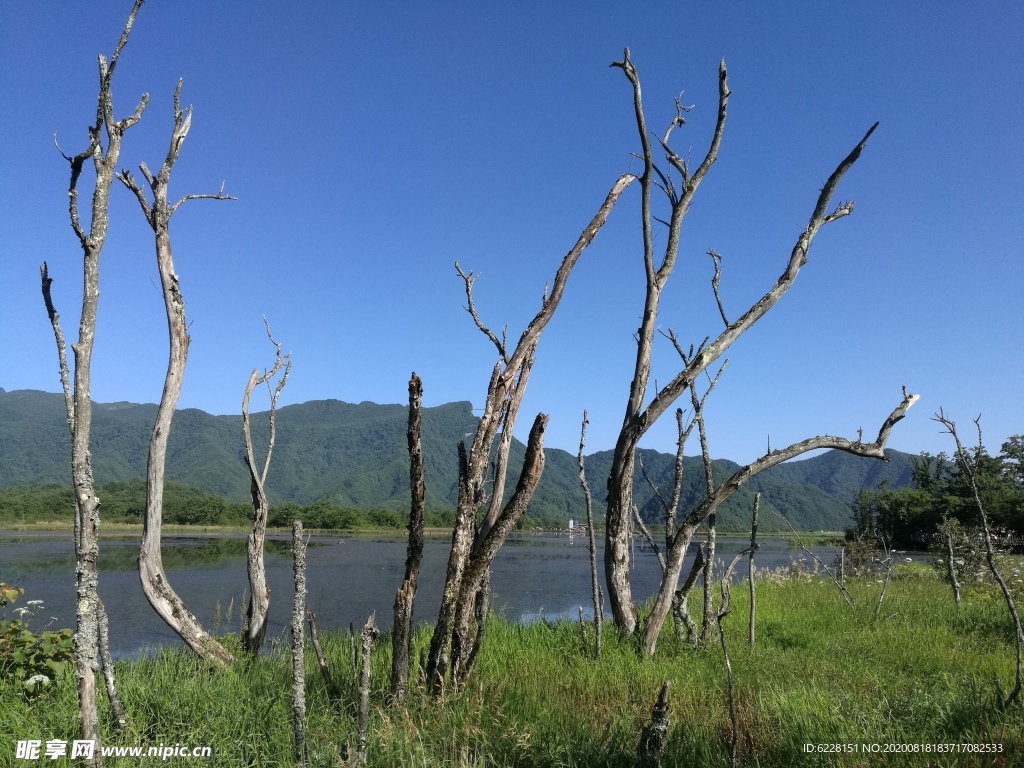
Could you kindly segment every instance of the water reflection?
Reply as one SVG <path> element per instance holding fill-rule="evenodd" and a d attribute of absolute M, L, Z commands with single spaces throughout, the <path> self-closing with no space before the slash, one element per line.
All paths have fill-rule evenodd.
<path fill-rule="evenodd" d="M 407 541 L 398 536 L 312 536 L 307 557 L 307 591 L 321 628 L 327 630 L 359 625 L 375 610 L 379 627 L 389 628 L 395 592 L 403 576 Z M 493 606 L 510 619 L 526 621 L 578 616 L 578 605 L 592 617 L 587 535 L 524 534 L 514 534 L 496 557 L 492 570 Z M 247 594 L 245 535 L 192 535 L 164 537 L 163 560 L 173 587 L 207 628 L 213 627 L 215 616 L 219 616 L 218 633 L 239 631 Z M 44 613 L 37 617 L 39 627 L 53 617 L 57 626 L 72 626 L 74 617 L 74 554 L 69 533 L 0 533 L 0 580 L 25 587 L 25 599 L 44 600 Z M 111 641 L 115 654 L 131 654 L 148 647 L 181 642 L 157 617 L 143 595 L 137 573 L 138 537 L 117 535 L 100 538 L 100 591 L 109 612 Z M 289 624 L 293 587 L 289 536 L 272 534 L 267 541 L 267 576 L 272 595 L 268 634 L 283 637 Z M 430 538 L 426 541 L 415 615 L 428 622 L 437 612 L 450 543 L 449 538 Z M 635 601 L 640 602 L 655 594 L 661 570 L 649 545 L 638 540 L 633 547 L 632 587 Z M 799 558 L 813 564 L 801 551 L 790 549 L 785 539 L 766 538 L 755 557 L 759 568 L 784 568 Z M 748 538 L 719 536 L 718 557 L 727 562 L 748 544 Z M 824 562 L 831 563 L 836 551 L 828 546 L 811 548 Z M 684 569 L 688 569 L 696 544 L 692 544 Z M 598 536 L 599 569 L 604 545 Z"/>

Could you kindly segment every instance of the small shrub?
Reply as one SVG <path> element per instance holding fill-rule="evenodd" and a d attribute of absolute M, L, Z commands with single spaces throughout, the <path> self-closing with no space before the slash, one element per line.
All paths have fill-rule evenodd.
<path fill-rule="evenodd" d="M 28 629 L 28 621 L 44 607 L 42 601 L 27 601 L 26 606 L 15 610 L 24 618 L 11 621 L 0 621 L 0 675 L 11 677 L 19 682 L 27 696 L 35 695 L 68 671 L 72 659 L 73 637 L 71 628 L 57 631 L 43 631 L 37 634 Z M 21 588 L 0 583 L 0 607 L 4 607 L 25 593 Z"/>

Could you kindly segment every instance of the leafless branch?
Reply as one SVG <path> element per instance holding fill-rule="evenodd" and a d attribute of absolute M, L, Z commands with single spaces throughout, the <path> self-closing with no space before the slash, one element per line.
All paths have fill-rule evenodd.
<path fill-rule="evenodd" d="M 595 640 L 595 658 L 600 658 L 603 618 L 603 599 L 597 573 L 595 536 L 591 493 L 585 474 L 584 455 L 587 422 L 587 410 L 584 410 L 581 426 L 581 432 L 579 450 L 577 459 L 580 480 L 584 495 L 585 502 L 588 536 L 588 548 L 590 557 L 592 596 L 594 608 Z"/>
<path fill-rule="evenodd" d="M 978 486 L 977 471 L 983 452 L 983 446 L 980 416 L 974 420 L 978 434 L 978 442 L 973 460 L 962 445 L 956 430 L 956 425 L 941 409 L 932 419 L 945 427 L 945 431 L 953 437 L 956 447 L 955 458 L 960 465 L 970 484 L 976 507 L 982 520 L 987 562 L 989 569 L 1001 590 L 1014 626 L 1015 634 L 1015 651 L 1016 659 L 1014 688 L 1002 703 L 1004 707 L 1009 706 L 1017 700 L 1022 688 L 1022 644 L 1024 644 L 1024 633 L 1013 597 L 995 561 L 995 555 L 992 545 L 992 539 L 987 516 Z"/>
<path fill-rule="evenodd" d="M 633 509 L 633 517 L 635 522 L 646 540 L 647 540 L 659 562 L 663 573 L 666 566 L 665 559 L 658 544 L 642 519 L 636 506 L 634 504 Z"/>
<path fill-rule="evenodd" d="M 730 325 L 723 308 L 719 291 L 721 275 L 721 261 L 722 257 L 714 249 L 710 249 L 707 254 L 712 258 L 714 267 L 714 274 L 711 283 L 716 301 L 721 317 L 727 329 Z"/>
<path fill-rule="evenodd" d="M 773 509 L 772 512 L 786 523 L 790 529 L 802 551 L 814 559 L 832 580 L 850 607 L 857 605 L 855 600 L 846 589 L 844 584 L 837 578 L 835 573 L 810 550 L 804 544 L 802 539 L 785 516 Z"/>
<path fill-rule="evenodd" d="M 185 202 L 191 200 L 205 199 L 220 200 L 226 200 L 237 201 L 236 197 L 230 196 L 224 194 L 224 182 L 222 182 L 219 192 L 214 194 L 192 194 L 186 195 L 179 199 L 170 209 L 170 214 L 172 214 Z"/>
<path fill-rule="evenodd" d="M 476 310 L 473 299 L 472 288 L 475 280 L 480 276 L 471 272 L 465 273 L 456 260 L 455 265 L 457 273 L 464 281 L 467 300 L 467 309 L 478 329 L 495 345 L 502 360 L 505 364 L 509 362 L 505 344 L 497 339 L 494 333 L 482 323 Z M 544 304 L 547 302 L 547 284 L 545 284 Z"/>
<path fill-rule="evenodd" d="M 47 264 L 45 261 L 40 268 L 42 292 L 46 309 L 54 331 L 58 354 L 59 366 L 59 372 L 66 405 L 66 419 L 72 438 L 75 431 L 75 402 L 71 387 L 65 340 L 60 326 L 58 314 L 52 302 L 51 291 L 52 278 L 49 277 Z"/>

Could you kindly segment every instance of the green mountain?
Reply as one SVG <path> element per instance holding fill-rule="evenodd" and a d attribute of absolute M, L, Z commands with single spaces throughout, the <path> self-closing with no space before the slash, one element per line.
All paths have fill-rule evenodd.
<path fill-rule="evenodd" d="M 271 504 L 294 502 L 305 505 L 323 498 L 340 507 L 407 509 L 409 493 L 405 406 L 323 400 L 283 407 L 277 413 L 277 437 L 267 487 Z M 849 525 L 851 499 L 860 487 L 873 487 L 884 481 L 894 488 L 910 485 L 912 469 L 909 455 L 889 450 L 890 462 L 883 463 L 834 451 L 777 467 L 753 479 L 720 509 L 718 520 L 723 529 L 746 529 L 755 491 L 762 492 L 762 525 L 767 531 L 786 528 L 773 509 L 785 515 L 798 530 L 839 530 Z M 29 390 L 6 392 L 0 388 L 0 488 L 49 483 L 68 485 L 70 445 L 62 395 Z M 197 409 L 184 409 L 175 416 L 168 452 L 167 478 L 240 502 L 248 501 L 248 476 L 244 466 L 240 416 L 214 416 Z M 144 477 L 147 447 L 156 405 L 123 403 L 93 404 L 93 466 L 97 484 Z M 428 508 L 453 508 L 456 498 L 456 442 L 472 436 L 477 420 L 468 401 L 423 409 L 423 426 Z M 548 449 L 544 476 L 528 512 L 532 517 L 564 520 L 583 517 L 584 505 L 575 456 L 558 449 Z M 670 497 L 675 457 L 649 450 L 639 451 L 648 476 L 666 499 Z M 601 451 L 586 457 L 587 475 L 598 515 L 603 514 L 611 451 Z M 685 513 L 703 497 L 704 472 L 699 458 L 687 457 L 679 512 Z M 663 515 L 661 503 L 638 470 L 633 492 L 643 519 L 657 522 Z M 266 441 L 267 413 L 251 416 L 258 455 Z M 715 480 L 720 483 L 740 465 L 720 459 L 714 463 Z M 525 446 L 515 441 L 511 461 L 513 473 L 521 466 Z"/>

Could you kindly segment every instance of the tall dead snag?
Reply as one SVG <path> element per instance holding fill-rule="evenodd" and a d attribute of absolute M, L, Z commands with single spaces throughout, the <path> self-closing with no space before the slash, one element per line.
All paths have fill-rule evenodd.
<path fill-rule="evenodd" d="M 361 660 L 358 693 L 358 707 L 357 764 L 363 766 L 367 765 L 367 757 L 369 738 L 369 700 L 371 689 L 371 665 L 373 644 L 379 635 L 379 631 L 375 624 L 375 615 L 371 614 L 360 633 L 361 649 Z"/>
<path fill-rule="evenodd" d="M 258 654 L 264 644 L 267 628 L 270 594 L 266 579 L 264 556 L 264 546 L 269 509 L 269 505 L 265 491 L 265 484 L 276 437 L 276 404 L 289 376 L 291 365 L 290 355 L 282 355 L 282 345 L 274 340 L 269 323 L 264 319 L 268 337 L 276 349 L 275 364 L 261 375 L 257 369 L 253 370 L 245 387 L 242 404 L 242 425 L 253 510 L 253 527 L 247 541 L 247 569 L 250 592 L 242 633 L 242 644 L 246 651 L 252 654 Z M 284 371 L 270 395 L 268 444 L 262 469 L 258 470 L 252 442 L 249 415 L 249 399 L 255 387 L 265 383 L 270 391 L 270 382 L 284 366 Z"/>
<path fill-rule="evenodd" d="M 170 218 L 184 202 L 195 199 L 234 199 L 223 194 L 223 188 L 216 194 L 185 195 L 172 205 L 168 203 L 167 188 L 171 172 L 190 127 L 192 107 L 182 110 L 180 104 L 180 78 L 173 97 L 174 121 L 168 153 L 157 174 L 152 174 L 144 162 L 139 167 L 152 193 L 152 205 L 129 171 L 121 170 L 116 176 L 136 197 L 155 236 L 156 255 L 169 331 L 169 362 L 149 446 L 147 465 L 146 511 L 139 560 L 139 567 L 143 590 L 154 609 L 196 654 L 214 666 L 223 666 L 232 660 L 230 654 L 205 630 L 168 583 L 162 562 L 161 544 L 162 504 L 167 446 L 171 426 L 183 379 L 189 342 L 184 301 L 174 269 L 169 231 Z"/>
<path fill-rule="evenodd" d="M 636 448 L 640 439 L 681 394 L 745 332 L 773 306 L 792 285 L 806 260 L 813 240 L 820 227 L 851 214 L 853 203 L 843 202 L 830 213 L 827 209 L 839 181 L 858 159 L 876 123 L 834 171 L 822 189 L 807 226 L 796 240 L 784 272 L 766 294 L 736 320 L 728 320 L 718 296 L 720 277 L 719 256 L 712 254 L 716 272 L 711 284 L 726 328 L 711 343 L 703 342 L 681 371 L 647 402 L 652 350 L 661 292 L 674 267 L 678 253 L 682 222 L 697 189 L 717 157 L 723 134 L 730 91 L 725 64 L 722 60 L 718 75 L 719 92 L 717 120 L 710 147 L 696 171 L 669 146 L 672 130 L 685 124 L 683 114 L 690 109 L 677 100 L 675 117 L 658 141 L 669 166 L 664 171 L 655 165 L 650 137 L 644 117 L 639 76 L 627 49 L 623 59 L 612 64 L 621 69 L 631 84 L 636 122 L 643 151 L 644 168 L 641 176 L 641 217 L 647 290 L 638 339 L 635 367 L 622 427 L 615 446 L 608 484 L 605 566 L 609 597 L 616 625 L 627 634 L 635 632 L 637 620 L 629 582 L 628 555 L 628 525 L 633 504 L 632 491 Z M 655 264 L 652 203 L 653 187 L 659 187 L 667 199 L 670 211 L 664 219 L 668 229 L 660 265 Z M 665 574 L 674 585 L 678 575 Z"/>
<path fill-rule="evenodd" d="M 581 428 L 580 446 L 577 459 L 581 484 L 584 494 L 588 535 L 588 547 L 590 559 L 592 595 L 594 610 L 595 639 L 594 658 L 600 658 L 603 620 L 603 596 L 598 577 L 596 561 L 596 549 L 593 518 L 591 492 L 585 475 L 584 454 L 586 427 L 588 423 L 587 411 L 584 410 Z"/>
<path fill-rule="evenodd" d="M 411 501 L 408 546 L 404 580 L 396 595 L 394 610 L 394 627 L 392 635 L 393 654 L 390 693 L 393 704 L 402 704 L 407 699 L 414 624 L 414 602 L 424 545 L 424 515 L 425 497 L 424 464 L 421 437 L 422 382 L 414 371 L 409 383 L 409 413 L 407 435 L 410 464 Z"/>
<path fill-rule="evenodd" d="M 752 516 L 750 549 L 748 565 L 749 607 L 748 642 L 751 650 L 755 648 L 756 624 L 756 599 L 754 555 L 759 546 L 756 539 L 758 524 L 758 516 L 761 493 L 755 493 Z"/>
<path fill-rule="evenodd" d="M 470 639 L 468 626 L 491 559 L 524 511 L 535 486 L 531 472 L 538 472 L 543 464 L 542 436 L 546 417 L 537 416 L 527 447 L 527 458 L 515 495 L 503 508 L 505 473 L 514 425 L 526 386 L 540 336 L 559 304 L 572 268 L 604 223 L 619 196 L 634 178 L 626 173 L 615 182 L 598 211 L 559 266 L 549 291 L 545 289 L 539 311 L 525 329 L 515 349 L 510 353 L 507 348 L 505 332 L 500 339 L 480 321 L 473 302 L 472 288 L 476 275 L 463 272 L 456 262 L 456 270 L 465 283 L 467 309 L 479 330 L 495 345 L 500 356 L 491 373 L 481 417 L 470 448 L 459 442 L 458 496 L 455 523 L 440 610 L 431 641 L 426 670 L 428 685 L 432 691 L 439 691 L 450 669 L 453 643 L 457 641 L 462 675 L 468 673 L 472 649 L 479 645 Z M 486 481 L 491 452 L 498 440 L 493 489 L 485 516 L 474 532 L 477 511 L 487 504 Z M 472 555 L 475 559 L 471 581 L 464 578 Z M 456 628 L 457 606 L 460 626 Z"/>
<path fill-rule="evenodd" d="M 956 431 L 956 424 L 941 410 L 932 418 L 942 425 L 955 441 L 956 447 L 955 459 L 968 479 L 982 523 L 986 552 L 986 560 L 990 571 L 1000 588 L 1013 623 L 1015 635 L 1015 652 L 1016 658 L 1014 686 L 1010 693 L 1001 703 L 1004 707 L 1012 704 L 1017 700 L 1022 688 L 1022 644 L 1024 644 L 1024 631 L 1011 593 L 995 561 L 991 532 L 989 528 L 988 519 L 980 494 L 977 481 L 977 472 L 984 452 L 980 419 L 980 415 L 975 421 L 978 434 L 978 442 L 973 458 L 964 448 Z"/>
<path fill-rule="evenodd" d="M 139 120 L 148 101 L 144 93 L 131 116 L 118 121 L 114 118 L 111 83 L 119 56 L 126 44 L 142 0 L 136 0 L 109 63 L 105 55 L 98 55 L 99 87 L 95 123 L 88 128 L 89 143 L 87 148 L 73 158 L 60 152 L 70 165 L 69 202 L 70 223 L 83 251 L 83 293 L 78 342 L 72 346 L 75 358 L 73 390 L 71 382 L 64 338 L 51 297 L 51 281 L 45 261 L 41 267 L 41 282 L 44 301 L 55 335 L 61 381 L 65 399 L 67 422 L 71 436 L 71 465 L 74 494 L 74 539 L 76 558 L 76 627 L 73 650 L 79 705 L 79 722 L 82 740 L 93 740 L 96 746 L 90 765 L 101 765 L 100 736 L 97 709 L 95 672 L 101 632 L 105 634 L 106 615 L 98 596 L 98 551 L 99 501 L 95 492 L 89 447 L 91 426 L 91 365 L 99 290 L 99 259 L 107 235 L 109 192 L 117 166 L 123 134 Z M 78 202 L 78 182 L 86 162 L 91 159 L 96 174 L 88 234 L 81 221 Z M 112 704 L 116 699 L 112 665 L 104 664 Z M 115 712 L 118 721 L 124 714 Z M 102 140 L 105 132 L 106 149 Z"/>
<path fill-rule="evenodd" d="M 292 698 L 294 755 L 297 768 L 305 767 L 305 723 L 306 711 L 305 688 L 305 651 L 303 622 L 306 608 L 305 544 L 301 519 L 293 521 L 292 542 L 294 594 L 291 624 L 292 652 Z"/>

